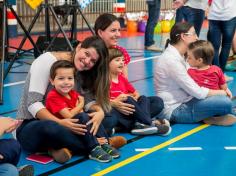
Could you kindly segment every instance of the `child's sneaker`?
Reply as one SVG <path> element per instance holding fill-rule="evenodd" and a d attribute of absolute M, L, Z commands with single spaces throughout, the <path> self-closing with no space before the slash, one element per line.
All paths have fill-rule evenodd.
<path fill-rule="evenodd" d="M 127 140 L 122 136 L 114 136 L 109 138 L 109 142 L 110 146 L 111 146 L 117 149 L 125 145 L 126 143 L 127 145 Z"/>
<path fill-rule="evenodd" d="M 105 144 L 101 146 L 104 151 L 115 159 L 115 158 L 119 158 L 120 156 L 120 155 L 119 151 L 112 147 L 108 144 Z"/>
<path fill-rule="evenodd" d="M 147 125 L 137 122 L 134 124 L 134 127 L 131 131 L 132 134 L 137 135 L 147 135 L 156 134 L 158 130 L 156 126 L 151 126 Z"/>
<path fill-rule="evenodd" d="M 94 148 L 91 152 L 89 156 L 89 158 L 97 161 L 107 163 L 105 162 L 109 162 L 113 159 L 112 158 L 109 154 L 105 152 L 101 146 L 98 146 Z"/>
<path fill-rule="evenodd" d="M 25 166 L 21 166 L 18 168 L 19 176 L 34 176 L 34 169 L 32 165 L 23 165 Z"/>
<path fill-rule="evenodd" d="M 170 126 L 170 122 L 166 119 L 156 119 L 152 121 L 152 124 L 155 125 L 165 125 Z"/>
<path fill-rule="evenodd" d="M 158 129 L 156 134 L 162 136 L 166 136 L 170 134 L 172 130 L 173 129 L 169 126 L 164 124 L 160 125 L 156 125 L 157 129 Z"/>
<path fill-rule="evenodd" d="M 71 152 L 66 148 L 62 148 L 62 149 L 55 150 L 53 149 L 48 152 L 50 156 L 52 156 L 55 161 L 62 164 L 70 160 L 72 156 Z"/>

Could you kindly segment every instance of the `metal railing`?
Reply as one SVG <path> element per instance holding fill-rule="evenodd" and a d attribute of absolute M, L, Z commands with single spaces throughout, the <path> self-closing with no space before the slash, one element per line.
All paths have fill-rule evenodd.
<path fill-rule="evenodd" d="M 98 15 L 104 12 L 113 13 L 113 4 L 117 2 L 117 0 L 95 0 L 84 9 L 82 11 L 85 16 L 88 20 L 91 25 L 92 27 Z M 25 0 L 17 0 L 17 13 L 26 27 L 30 24 L 37 11 L 30 8 L 25 2 Z M 126 12 L 134 12 L 147 11 L 147 9 L 146 0 L 126 0 Z M 40 15 L 33 29 L 32 28 L 32 33 L 35 32 L 43 32 L 44 30 L 45 16 L 45 12 L 43 11 Z M 172 0 L 161 0 L 161 9 L 164 10 L 172 9 Z M 81 16 L 79 14 L 77 17 L 77 29 L 83 29 L 83 27 L 85 27 L 84 21 L 83 21 Z M 57 26 L 50 14 L 51 28 L 51 30 L 57 30 Z M 72 20 L 72 16 L 69 16 L 66 25 L 64 25 L 64 29 L 69 29 Z M 60 0 L 49 0 L 48 2 L 54 6 L 58 5 L 60 4 Z M 22 33 L 22 32 L 21 28 L 18 28 L 18 33 Z M 67 0 L 68 4 L 72 3 L 73 0 Z"/>

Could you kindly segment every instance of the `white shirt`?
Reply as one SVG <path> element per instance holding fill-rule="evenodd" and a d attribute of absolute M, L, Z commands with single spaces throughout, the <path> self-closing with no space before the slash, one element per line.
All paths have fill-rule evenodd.
<path fill-rule="evenodd" d="M 207 94 L 208 94 L 209 90 L 208 88 L 199 87 L 189 75 L 188 75 L 185 61 L 176 48 L 171 45 L 169 45 L 160 57 L 156 62 L 155 66 L 154 79 L 154 84 L 157 95 L 163 99 L 165 107 L 161 115 L 163 119 L 164 118 L 170 119 L 172 113 L 174 109 L 175 109 L 183 103 L 187 102 L 194 97 L 198 99 L 202 99 L 206 98 Z"/>
<path fill-rule="evenodd" d="M 185 6 L 188 6 L 192 8 L 206 10 L 206 9 L 208 5 L 208 0 L 188 0 L 185 4 Z"/>
<path fill-rule="evenodd" d="M 236 0 L 213 0 L 209 10 L 208 19 L 212 20 L 227 21 L 235 17 L 236 17 Z"/>

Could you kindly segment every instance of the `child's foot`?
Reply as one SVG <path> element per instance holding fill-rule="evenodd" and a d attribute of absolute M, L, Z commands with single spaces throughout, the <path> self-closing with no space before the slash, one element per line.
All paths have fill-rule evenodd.
<path fill-rule="evenodd" d="M 105 144 L 101 146 L 104 151 L 115 159 L 120 157 L 120 154 L 118 150 L 112 147 L 108 144 Z"/>
<path fill-rule="evenodd" d="M 146 125 L 138 122 L 137 121 L 134 125 L 134 127 L 131 131 L 132 134 L 137 135 L 149 135 L 157 133 L 157 127 L 153 126 Z"/>
<path fill-rule="evenodd" d="M 166 136 L 170 134 L 172 130 L 172 129 L 168 120 L 164 119 L 155 119 L 157 120 L 153 120 L 152 123 L 152 124 L 156 126 L 157 128 L 158 129 L 156 134 L 162 136 Z"/>
<path fill-rule="evenodd" d="M 52 156 L 55 161 L 62 164 L 70 160 L 72 156 L 71 152 L 66 148 L 62 148 L 62 149 L 55 150 L 53 149 L 49 151 L 49 155 Z"/>
<path fill-rule="evenodd" d="M 89 156 L 89 158 L 97 161 L 107 163 L 105 162 L 109 162 L 113 159 L 112 158 L 107 152 L 105 152 L 101 146 L 96 146 L 91 152 Z"/>
<path fill-rule="evenodd" d="M 25 166 L 21 166 L 18 168 L 19 174 L 19 176 L 34 176 L 34 169 L 32 165 L 23 165 Z"/>
<path fill-rule="evenodd" d="M 126 143 L 127 145 L 127 140 L 122 136 L 114 136 L 109 138 L 109 142 L 110 146 L 111 146 L 117 149 L 125 145 Z"/>

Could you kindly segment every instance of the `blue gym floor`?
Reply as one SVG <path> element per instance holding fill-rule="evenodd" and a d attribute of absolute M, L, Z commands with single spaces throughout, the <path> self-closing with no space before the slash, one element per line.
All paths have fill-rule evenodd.
<path fill-rule="evenodd" d="M 63 165 L 54 162 L 44 165 L 29 161 L 24 158 L 29 154 L 23 152 L 19 165 L 30 164 L 34 165 L 35 169 L 35 175 L 72 176 L 86 176 L 90 175 L 97 176 L 105 175 L 110 176 L 197 176 L 236 176 L 236 170 L 234 170 L 236 164 L 236 125 L 227 127 L 210 126 L 202 124 L 175 124 L 171 134 L 167 137 L 153 136 L 139 137 L 128 134 L 118 134 L 125 136 L 128 140 L 128 144 L 120 149 L 121 155 L 120 159 L 115 159 L 109 163 L 101 163 L 90 160 L 86 157 L 82 157 L 74 156 L 71 161 Z M 141 94 L 149 95 L 155 95 L 153 87 L 153 66 L 160 53 L 149 52 L 143 50 L 143 36 L 124 38 L 120 39 L 120 45 L 127 48 L 132 57 L 132 61 L 129 65 L 129 79 Z M 0 106 L 0 116 L 9 116 L 15 118 L 17 106 L 18 106 L 25 78 L 30 65 L 28 64 L 34 60 L 29 56 L 18 60 L 14 65 L 7 77 L 4 83 L 4 104 Z M 235 97 L 236 93 L 236 72 L 227 72 L 227 75 L 234 77 L 234 81 L 229 82 L 228 85 Z M 155 36 L 159 44 L 161 41 L 161 36 Z M 206 36 L 203 32 L 201 36 Z"/>

